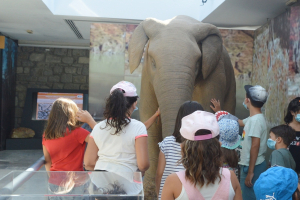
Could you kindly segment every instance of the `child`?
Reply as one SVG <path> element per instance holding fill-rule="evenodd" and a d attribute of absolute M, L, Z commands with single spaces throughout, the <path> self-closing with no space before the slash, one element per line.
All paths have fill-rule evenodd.
<path fill-rule="evenodd" d="M 223 168 L 228 168 L 236 173 L 236 176 L 239 177 L 238 172 L 238 167 L 239 157 L 237 152 L 235 149 L 239 146 L 241 141 L 240 140 L 241 138 L 239 134 L 239 125 L 237 121 L 235 120 L 230 119 L 226 119 L 229 113 L 226 115 L 221 116 L 223 117 L 217 118 L 220 129 L 220 137 L 219 141 L 220 141 L 222 145 L 221 146 L 223 161 Z M 219 112 L 215 114 L 217 117 Z"/>
<path fill-rule="evenodd" d="M 76 118 L 76 114 L 78 111 L 78 107 L 71 99 L 59 98 L 53 104 L 45 131 L 43 137 L 42 143 L 45 160 L 45 167 L 47 171 L 73 171 L 71 172 L 55 172 L 49 173 L 49 189 L 51 193 L 60 194 L 71 194 L 84 193 L 86 174 L 72 172 L 75 171 L 83 171 L 83 158 L 86 144 L 89 140 L 89 132 L 86 130 L 80 127 L 80 123 Z M 49 199 L 61 199 L 58 197 L 49 197 Z M 86 199 L 81 197 L 74 197 L 74 199 Z"/>
<path fill-rule="evenodd" d="M 298 184 L 298 179 L 297 175 L 294 170 L 287 168 L 277 166 L 279 167 L 272 167 L 260 175 L 254 186 L 254 188 L 256 199 L 285 200 L 299 199 L 295 196 L 295 192 L 297 194 L 298 188 L 297 190 Z"/>
<path fill-rule="evenodd" d="M 198 102 L 192 101 L 186 101 L 180 108 L 177 115 L 174 131 L 172 135 L 165 138 L 159 145 L 160 150 L 157 170 L 155 179 L 156 183 L 156 192 L 159 200 L 161 196 L 162 189 L 166 179 L 170 174 L 183 170 L 184 168 L 181 164 L 177 164 L 181 157 L 181 149 L 180 145 L 182 138 L 179 131 L 181 126 L 181 122 L 182 118 L 198 110 L 203 110 L 203 108 Z"/>
<path fill-rule="evenodd" d="M 221 147 L 218 139 L 219 133 L 219 127 L 215 115 L 204 111 L 197 111 L 183 118 L 180 133 L 184 140 L 181 144 L 182 154 L 181 162 L 185 169 L 186 170 L 169 175 L 166 180 L 162 193 L 162 199 L 184 200 L 188 199 L 215 200 L 225 200 L 242 199 L 240 185 L 234 172 L 222 167 L 221 161 L 222 157 Z"/>
<path fill-rule="evenodd" d="M 300 174 L 300 97 L 297 97 L 291 101 L 288 106 L 286 115 L 284 119 L 285 123 L 291 127 L 296 131 L 296 137 L 294 141 L 292 141 L 289 147 L 289 151 L 290 151 L 296 163 L 296 168 L 295 170 L 299 176 Z"/>
<path fill-rule="evenodd" d="M 76 113 L 78 112 L 78 108 L 76 104 L 70 99 L 63 98 L 59 98 L 54 102 L 51 110 L 46 128 L 44 133 L 42 142 L 43 146 L 43 150 L 45 158 L 45 167 L 47 171 L 83 171 L 83 159 L 86 143 L 89 139 L 89 133 L 86 129 L 80 128 L 80 122 L 76 118 Z"/>
<path fill-rule="evenodd" d="M 270 158 L 270 165 L 273 166 L 275 165 L 293 169 L 294 171 L 296 167 L 296 164 L 291 154 L 287 148 L 291 142 L 295 139 L 296 135 L 294 130 L 290 127 L 287 125 L 278 125 L 280 126 L 273 127 L 270 131 L 270 137 L 267 142 L 268 147 L 273 150 L 274 150 L 271 155 Z"/>
<path fill-rule="evenodd" d="M 265 158 L 265 153 L 267 149 L 267 129 L 266 122 L 264 116 L 261 111 L 261 108 L 267 100 L 268 94 L 266 90 L 262 87 L 258 85 L 255 86 L 247 85 L 244 87 L 246 91 L 246 97 L 243 103 L 244 107 L 249 110 L 250 116 L 243 120 L 239 120 L 240 126 L 244 126 L 242 137 L 242 146 L 240 166 L 240 179 L 242 192 L 244 200 L 250 200 L 255 199 L 254 191 L 252 186 L 258 178 L 267 168 Z"/>
<path fill-rule="evenodd" d="M 244 200 L 250 200 L 255 199 L 254 191 L 252 187 L 255 182 L 258 178 L 260 174 L 266 170 L 267 166 L 266 167 L 265 155 L 264 155 L 267 149 L 267 129 L 266 122 L 264 116 L 261 111 L 261 108 L 267 100 L 268 94 L 266 90 L 262 86 L 258 85 L 254 86 L 249 85 L 245 85 L 246 96 L 243 104 L 245 108 L 250 111 L 250 116 L 243 120 L 238 120 L 239 125 L 244 127 L 241 144 L 242 148 L 241 155 L 241 159 L 239 163 L 240 167 L 240 180 L 243 197 Z M 212 106 L 211 107 L 215 112 L 220 110 L 220 108 L 216 108 Z M 212 102 L 213 104 L 214 99 L 213 98 Z"/>
<path fill-rule="evenodd" d="M 136 108 L 138 97 L 135 86 L 131 83 L 126 81 L 121 81 L 112 87 L 108 98 L 107 99 L 104 114 L 105 120 L 104 120 L 97 124 L 89 114 L 89 120 L 82 120 L 88 123 L 93 129 L 85 154 L 84 159 L 85 166 L 87 170 L 99 170 L 113 172 L 125 178 L 125 179 L 133 181 L 133 174 L 138 170 L 143 173 L 148 169 L 150 164 L 149 161 L 147 141 L 147 133 L 146 126 L 141 122 L 135 119 L 131 119 L 131 115 Z"/>

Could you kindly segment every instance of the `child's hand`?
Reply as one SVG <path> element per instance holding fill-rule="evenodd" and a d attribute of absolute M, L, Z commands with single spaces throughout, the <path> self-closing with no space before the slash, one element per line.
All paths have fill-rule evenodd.
<path fill-rule="evenodd" d="M 249 171 L 245 180 L 245 185 L 248 187 L 252 187 L 253 186 L 252 182 L 253 176 L 254 178 L 254 173 L 249 173 Z"/>
<path fill-rule="evenodd" d="M 161 113 L 159 107 L 157 111 L 156 110 L 156 115 L 159 116 L 160 116 Z"/>
<path fill-rule="evenodd" d="M 87 123 L 91 121 L 91 120 L 94 121 L 92 117 L 88 111 L 84 110 L 79 110 L 76 115 L 76 119 L 82 122 Z"/>
<path fill-rule="evenodd" d="M 213 105 L 214 106 L 210 105 L 211 109 L 215 112 L 221 111 L 220 101 L 215 99 L 215 98 L 211 100 L 211 102 Z"/>

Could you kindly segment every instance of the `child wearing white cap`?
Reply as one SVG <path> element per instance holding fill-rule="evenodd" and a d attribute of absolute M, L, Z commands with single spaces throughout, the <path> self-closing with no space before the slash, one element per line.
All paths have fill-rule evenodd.
<path fill-rule="evenodd" d="M 180 161 L 186 170 L 169 175 L 163 188 L 162 195 L 162 199 L 168 199 L 184 200 L 189 199 L 210 200 L 225 200 L 242 199 L 240 185 L 234 172 L 222 167 L 221 158 L 222 160 L 221 145 L 218 140 L 219 134 L 219 126 L 214 114 L 203 111 L 195 111 L 195 112 L 183 118 L 180 133 L 184 140 L 181 144 L 182 159 Z"/>
<path fill-rule="evenodd" d="M 110 95 L 107 99 L 104 114 L 105 120 L 102 121 L 94 126 L 93 131 L 91 132 L 89 141 L 84 158 L 85 168 L 88 170 L 96 170 L 113 172 L 132 182 L 133 180 L 133 173 L 139 170 L 143 173 L 150 167 L 147 144 L 147 131 L 145 125 L 141 122 L 135 119 L 131 119 L 131 115 L 136 108 L 138 97 L 135 86 L 131 83 L 126 81 L 121 81 L 111 88 Z M 89 119 L 89 123 L 93 122 L 93 119 Z"/>

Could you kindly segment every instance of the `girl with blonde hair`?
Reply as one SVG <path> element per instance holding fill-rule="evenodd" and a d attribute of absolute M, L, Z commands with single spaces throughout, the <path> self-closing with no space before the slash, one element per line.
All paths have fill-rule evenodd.
<path fill-rule="evenodd" d="M 46 163 L 45 162 L 45 167 L 47 171 L 83 171 L 83 158 L 86 144 L 89 139 L 89 132 L 84 129 L 80 127 L 80 122 L 76 119 L 76 115 L 79 109 L 75 103 L 71 99 L 63 98 L 59 98 L 53 103 L 46 128 L 43 137 L 43 142 L 42 140 L 44 154 Z"/>

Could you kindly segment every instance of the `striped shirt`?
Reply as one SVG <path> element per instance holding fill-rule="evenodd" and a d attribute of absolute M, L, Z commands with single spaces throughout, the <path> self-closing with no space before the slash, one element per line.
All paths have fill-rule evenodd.
<path fill-rule="evenodd" d="M 162 189 L 164 185 L 166 179 L 170 174 L 183 170 L 185 170 L 183 166 L 182 165 L 177 163 L 181 158 L 181 148 L 179 143 L 177 143 L 174 136 L 167 136 L 163 141 L 158 144 L 160 149 L 164 155 L 166 160 L 166 164 L 161 181 L 160 185 L 159 198 L 160 199 L 161 199 L 161 195 Z"/>

